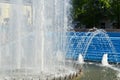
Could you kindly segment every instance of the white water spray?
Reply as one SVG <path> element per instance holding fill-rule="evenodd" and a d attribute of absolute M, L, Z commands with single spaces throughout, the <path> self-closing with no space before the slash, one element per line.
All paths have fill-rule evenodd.
<path fill-rule="evenodd" d="M 80 54 L 79 53 L 78 62 L 78 63 L 83 64 L 84 63 L 84 59 L 82 55 Z"/>
<path fill-rule="evenodd" d="M 104 66 L 108 66 L 109 65 L 108 60 L 108 54 L 104 54 L 102 60 L 102 65 Z"/>
<path fill-rule="evenodd" d="M 6 11 L 9 11 L 8 16 L 9 21 L 7 25 L 1 25 L 0 23 L 1 34 L 5 34 L 4 35 L 0 35 L 0 70 L 4 70 L 9 72 L 10 70 L 13 74 L 17 75 L 26 74 L 30 74 L 34 75 L 36 74 L 40 75 L 44 77 L 48 74 L 54 74 L 52 75 L 59 74 L 63 74 L 63 69 L 65 72 L 65 64 L 66 46 L 67 36 L 66 34 L 69 26 L 68 22 L 71 20 L 68 21 L 70 7 L 70 0 L 21 0 L 1 0 L 5 3 L 0 3 L 0 9 L 2 5 L 4 8 L 6 3 L 7 5 L 8 3 L 8 7 Z M 4 19 L 4 15 L 0 16 L 1 19 L 2 17 L 5 24 Z M 45 80 L 42 77 L 41 80 Z"/>

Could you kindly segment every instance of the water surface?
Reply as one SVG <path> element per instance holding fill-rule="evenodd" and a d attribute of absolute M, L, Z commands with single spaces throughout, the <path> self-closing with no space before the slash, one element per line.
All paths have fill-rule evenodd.
<path fill-rule="evenodd" d="M 120 80 L 120 75 L 119 68 L 115 67 L 114 69 L 114 67 L 110 68 L 112 67 L 107 67 L 97 64 L 84 64 L 83 67 L 83 72 L 81 77 L 80 80 Z"/>

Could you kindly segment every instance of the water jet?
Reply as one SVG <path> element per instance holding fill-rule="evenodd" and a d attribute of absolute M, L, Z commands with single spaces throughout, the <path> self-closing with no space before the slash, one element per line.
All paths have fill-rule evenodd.
<path fill-rule="evenodd" d="M 7 19 L 8 17 L 8 23 L 3 25 L 0 25 L 0 29 L 3 31 L 0 36 L 0 73 L 4 73 L 2 75 L 4 75 L 7 77 L 12 77 L 15 79 L 20 79 L 18 78 L 25 79 L 29 79 L 29 77 L 32 77 L 32 79 L 36 79 L 43 80 L 47 78 L 49 79 L 53 79 L 55 77 L 53 76 L 58 77 L 62 75 L 69 74 L 75 72 L 75 69 L 71 68 L 67 69 L 65 58 L 67 51 L 66 44 L 67 46 L 67 35 L 66 35 L 69 29 L 70 25 L 69 23 L 71 22 L 70 19 L 71 19 L 69 11 L 71 7 L 70 0 L 19 0 L 6 0 L 2 0 L 2 2 L 0 2 L 0 10 L 1 8 L 5 9 L 6 11 L 6 8 L 2 8 L 8 6 L 7 7 L 8 14 Z M 6 15 L 1 14 L 2 18 L 2 19 L 6 18 Z M 0 24 L 7 23 L 3 21 L 3 23 L 0 22 Z M 2 77 L 0 74 L 0 80 Z"/>

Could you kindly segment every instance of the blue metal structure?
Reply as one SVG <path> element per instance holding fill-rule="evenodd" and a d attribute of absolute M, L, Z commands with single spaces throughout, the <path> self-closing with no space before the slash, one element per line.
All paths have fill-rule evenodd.
<path fill-rule="evenodd" d="M 88 33 L 86 36 L 86 32 L 69 32 L 68 35 L 68 52 L 66 56 L 66 58 L 71 58 L 69 59 L 77 60 L 80 53 L 81 54 L 82 54 L 83 56 L 84 52 L 87 54 L 84 55 L 84 59 L 88 61 L 95 61 L 99 62 L 101 61 L 104 54 L 107 53 L 108 55 L 108 61 L 111 62 L 116 63 L 120 63 L 120 33 L 118 32 L 108 32 L 107 34 L 109 37 L 109 41 L 107 37 L 106 39 L 106 36 L 99 34 L 95 35 L 94 38 L 92 38 L 91 42 L 87 41 L 87 38 L 91 37 L 90 36 Z M 86 49 L 85 45 L 86 45 L 89 44 L 87 48 L 87 51 L 86 52 L 83 50 L 86 50 L 85 47 Z M 110 43 L 111 41 L 112 43 L 112 44 Z"/>

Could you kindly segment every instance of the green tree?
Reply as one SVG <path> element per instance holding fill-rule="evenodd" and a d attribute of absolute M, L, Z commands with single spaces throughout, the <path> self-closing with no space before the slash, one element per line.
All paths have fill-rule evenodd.
<path fill-rule="evenodd" d="M 109 16 L 111 20 L 112 21 L 116 21 L 117 25 L 116 23 L 116 28 L 120 28 L 120 0 L 112 0 L 111 2 L 111 6 Z"/>
<path fill-rule="evenodd" d="M 73 17 L 74 21 L 78 21 L 82 24 L 87 25 L 88 28 L 99 25 L 99 23 L 104 17 L 108 17 L 109 10 L 111 6 L 110 4 L 110 0 L 72 0 L 73 2 L 73 12 L 72 10 L 73 14 Z"/>

